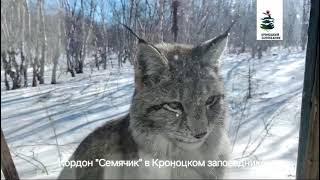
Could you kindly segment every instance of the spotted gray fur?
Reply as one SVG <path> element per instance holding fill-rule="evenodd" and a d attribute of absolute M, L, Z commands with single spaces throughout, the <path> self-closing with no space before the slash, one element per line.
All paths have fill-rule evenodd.
<path fill-rule="evenodd" d="M 155 159 L 172 160 L 197 160 L 201 161 L 216 160 L 228 160 L 229 152 L 229 142 L 226 131 L 226 108 L 224 100 L 225 93 L 222 79 L 219 74 L 219 60 L 227 41 L 227 33 L 196 46 L 176 44 L 159 44 L 154 46 L 144 43 L 140 43 L 135 68 L 135 90 L 129 114 L 122 118 L 108 122 L 93 132 L 82 141 L 70 160 L 93 160 L 97 159 L 118 160 L 134 160 L 138 159 L 149 160 Z M 58 178 L 63 179 L 185 179 L 219 179 L 224 177 L 225 167 L 193 167 L 187 168 L 181 167 L 177 168 L 135 167 L 103 167 L 95 166 L 84 168 L 67 168 L 66 166 Z"/>

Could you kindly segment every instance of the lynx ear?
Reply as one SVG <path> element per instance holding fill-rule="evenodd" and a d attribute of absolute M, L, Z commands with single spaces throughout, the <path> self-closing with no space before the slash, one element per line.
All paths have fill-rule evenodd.
<path fill-rule="evenodd" d="M 225 33 L 219 36 L 209 40 L 202 43 L 196 47 L 195 47 L 194 51 L 197 54 L 201 54 L 197 56 L 200 57 L 202 62 L 205 64 L 209 64 L 213 66 L 218 66 L 219 64 L 219 59 L 225 48 L 227 43 L 228 32 Z"/>
<path fill-rule="evenodd" d="M 168 61 L 166 57 L 161 53 L 161 51 L 151 44 L 143 42 L 139 42 L 138 47 L 137 60 L 135 76 L 135 80 L 136 88 L 138 91 L 143 89 L 146 86 L 151 86 L 159 82 L 162 78 L 163 74 L 166 70 L 168 65 Z"/>
<path fill-rule="evenodd" d="M 238 20 L 232 20 L 232 23 L 224 33 L 214 38 L 204 42 L 194 48 L 193 53 L 197 58 L 201 57 L 201 59 L 204 64 L 208 64 L 215 67 L 219 66 L 219 61 L 218 61 L 225 48 L 227 43 L 227 39 L 230 31 L 232 27 L 236 22 Z"/>

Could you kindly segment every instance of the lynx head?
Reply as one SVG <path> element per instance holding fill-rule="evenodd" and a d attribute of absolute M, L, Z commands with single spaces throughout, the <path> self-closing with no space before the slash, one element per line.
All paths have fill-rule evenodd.
<path fill-rule="evenodd" d="M 219 75 L 219 59 L 226 45 L 228 33 L 227 32 L 222 35 L 195 46 L 175 44 L 159 44 L 154 46 L 147 43 L 139 43 L 139 52 L 138 52 L 135 70 L 135 85 L 136 87 L 130 114 L 130 127 L 134 132 L 135 136 L 145 143 L 152 143 L 159 136 L 169 139 L 172 142 L 185 149 L 197 147 L 206 139 L 211 132 L 223 125 L 225 111 L 224 104 L 224 97 L 223 82 Z"/>

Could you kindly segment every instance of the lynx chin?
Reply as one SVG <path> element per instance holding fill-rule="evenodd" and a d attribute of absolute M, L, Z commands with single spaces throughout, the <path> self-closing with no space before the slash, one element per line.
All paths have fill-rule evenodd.
<path fill-rule="evenodd" d="M 178 161 L 178 160 L 187 161 L 196 160 L 200 161 L 215 160 L 228 160 L 229 151 L 229 142 L 226 129 L 227 124 L 223 82 L 219 74 L 219 59 L 225 48 L 229 30 L 221 35 L 195 46 L 179 44 L 160 44 L 154 45 L 144 42 L 138 42 L 138 52 L 135 67 L 135 89 L 129 114 L 117 120 L 108 121 L 105 125 L 97 129 L 84 139 L 73 154 L 70 160 L 80 160 L 93 161 L 95 166 L 82 168 L 64 168 L 59 177 L 61 179 L 219 179 L 223 178 L 226 171 L 225 167 L 161 167 L 145 166 L 143 162 L 140 167 L 100 167 L 94 159 L 119 160 L 150 160 L 154 159 Z"/>

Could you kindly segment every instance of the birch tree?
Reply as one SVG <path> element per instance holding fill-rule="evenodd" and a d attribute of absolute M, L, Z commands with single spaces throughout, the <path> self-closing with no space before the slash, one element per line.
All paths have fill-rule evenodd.
<path fill-rule="evenodd" d="M 57 82 L 57 70 L 59 59 L 61 56 L 61 49 L 63 36 L 62 33 L 64 31 L 63 18 L 63 8 L 61 0 L 58 0 L 58 17 L 57 21 L 58 29 L 57 36 L 56 36 L 54 45 L 52 61 L 53 63 L 51 80 L 51 84 L 56 84 Z"/>
<path fill-rule="evenodd" d="M 39 13 L 40 25 L 39 29 L 41 42 L 41 50 L 40 67 L 40 71 L 38 77 L 39 82 L 40 84 L 44 84 L 44 77 L 45 67 L 47 48 L 47 42 L 45 22 L 44 9 L 44 0 L 38 0 L 39 6 Z"/>

